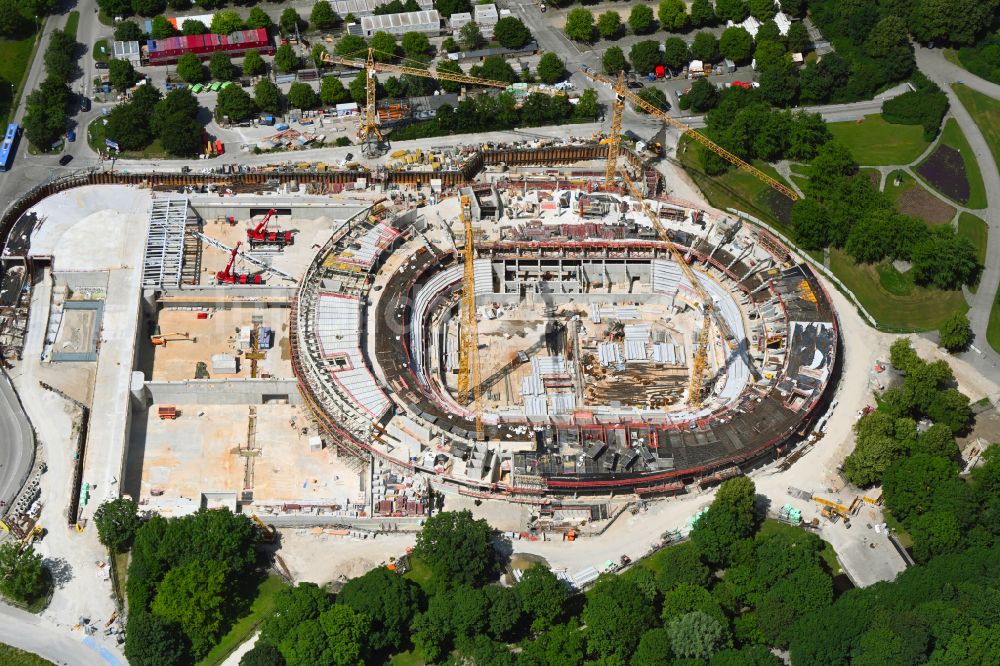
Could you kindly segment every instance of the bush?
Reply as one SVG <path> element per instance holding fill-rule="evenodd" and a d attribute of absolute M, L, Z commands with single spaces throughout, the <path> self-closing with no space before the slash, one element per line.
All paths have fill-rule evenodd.
<path fill-rule="evenodd" d="M 956 313 L 947 319 L 942 325 L 939 331 L 941 346 L 951 352 L 962 350 L 971 342 L 972 334 L 968 317 L 964 314 L 960 313 Z"/>
<path fill-rule="evenodd" d="M 925 139 L 930 142 L 935 138 L 941 126 L 942 121 L 950 106 L 946 95 L 934 85 L 933 89 L 910 91 L 882 103 L 882 116 L 889 123 L 908 125 L 922 125 Z"/>
<path fill-rule="evenodd" d="M 305 110 L 313 109 L 318 105 L 319 99 L 316 93 L 310 84 L 303 82 L 295 82 L 291 84 L 287 97 L 290 107 Z"/>

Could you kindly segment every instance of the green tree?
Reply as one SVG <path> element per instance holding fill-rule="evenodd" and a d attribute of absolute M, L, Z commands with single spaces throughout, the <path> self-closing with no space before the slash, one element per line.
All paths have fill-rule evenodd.
<path fill-rule="evenodd" d="M 612 576 L 602 576 L 589 594 L 581 616 L 587 628 L 587 644 L 589 652 L 600 657 L 617 659 L 626 663 L 636 648 L 646 628 L 653 624 L 654 610 L 635 583 Z"/>
<path fill-rule="evenodd" d="M 442 16 L 450 18 L 453 13 L 472 13 L 472 8 L 469 0 L 435 0 L 434 6 Z"/>
<path fill-rule="evenodd" d="M 228 116 L 230 123 L 240 123 L 251 119 L 256 111 L 253 99 L 241 87 L 233 85 L 223 89 L 218 93 L 215 111 L 215 117 L 220 120 Z"/>
<path fill-rule="evenodd" d="M 683 658 L 696 659 L 707 659 L 719 649 L 722 643 L 723 631 L 718 620 L 700 611 L 693 611 L 671 621 L 667 628 L 673 653 Z"/>
<path fill-rule="evenodd" d="M 697 33 L 693 40 L 691 48 L 691 54 L 696 58 L 703 61 L 713 63 L 717 61 L 719 53 L 719 45 L 718 41 L 712 33 L 705 31 Z"/>
<path fill-rule="evenodd" d="M 175 68 L 178 75 L 188 83 L 198 83 L 207 80 L 205 68 L 198 56 L 193 53 L 184 53 L 178 60 Z"/>
<path fill-rule="evenodd" d="M 602 66 L 605 73 L 611 75 L 616 75 L 622 71 L 628 71 L 629 65 L 621 48 L 617 46 L 613 46 L 606 49 L 602 57 Z"/>
<path fill-rule="evenodd" d="M 756 62 L 756 68 L 758 72 L 763 73 L 773 68 L 788 68 L 791 64 L 791 59 L 784 45 L 779 42 L 771 40 L 759 40 L 754 51 L 754 58 Z"/>
<path fill-rule="evenodd" d="M 491 543 L 492 530 L 485 520 L 474 520 L 470 511 L 441 512 L 427 520 L 417 538 L 414 555 L 425 563 L 432 573 L 432 582 L 436 587 L 443 588 L 461 584 L 482 585 L 495 574 L 497 566 L 496 556 Z"/>
<path fill-rule="evenodd" d="M 500 18 L 494 27 L 494 38 L 503 48 L 516 49 L 520 48 L 532 40 L 532 35 L 530 31 L 521 20 L 513 16 L 508 16 Z"/>
<path fill-rule="evenodd" d="M 547 630 L 562 614 L 568 595 L 565 585 L 547 568 L 539 564 L 524 571 L 521 579 L 515 588 L 524 611 L 531 619 L 531 626 L 533 631 L 540 632 Z"/>
<path fill-rule="evenodd" d="M 992 14 L 996 8 L 996 2 L 980 2 L 976 0 L 959 0 L 949 3 L 942 0 L 917 0 L 913 3 L 909 18 L 909 30 L 917 40 L 922 42 L 941 41 L 956 44 L 973 44 L 978 37 L 990 25 Z"/>
<path fill-rule="evenodd" d="M 772 19 L 776 15 L 775 3 L 771 0 L 749 0 L 749 7 L 751 16 L 762 22 Z"/>
<path fill-rule="evenodd" d="M 459 33 L 458 42 L 464 50 L 475 50 L 485 43 L 485 39 L 478 25 L 474 21 L 468 23 L 460 28 Z"/>
<path fill-rule="evenodd" d="M 249 49 L 244 55 L 242 65 L 243 73 L 248 76 L 257 76 L 264 73 L 266 65 L 258 50 L 254 49 Z"/>
<path fill-rule="evenodd" d="M 121 16 L 130 16 L 133 12 L 130 0 L 98 0 L 97 4 L 99 8 L 105 15 L 110 17 Z"/>
<path fill-rule="evenodd" d="M 564 64 L 560 58 L 553 52 L 545 52 L 542 56 L 537 67 L 537 73 L 542 82 L 549 84 L 553 84 L 562 80 L 566 74 L 566 69 Z"/>
<path fill-rule="evenodd" d="M 759 80 L 760 86 L 759 90 L 762 97 L 774 107 L 787 107 L 793 105 L 798 96 L 799 88 L 799 80 L 796 67 L 793 65 L 785 67 L 772 67 L 761 73 Z"/>
<path fill-rule="evenodd" d="M 660 88 L 647 87 L 639 91 L 638 97 L 650 104 L 664 111 L 668 109 L 669 105 L 664 92 Z M 636 110 L 640 113 L 648 113 L 640 107 L 635 106 Z"/>
<path fill-rule="evenodd" d="M 258 643 L 276 646 L 297 626 L 316 619 L 332 605 L 332 598 L 326 591 L 313 583 L 299 583 L 298 585 L 281 589 L 275 597 L 275 613 L 267 618 L 262 625 Z"/>
<path fill-rule="evenodd" d="M 367 47 L 367 43 L 362 37 L 354 35 L 346 34 L 337 42 L 336 49 L 336 53 L 341 56 L 347 58 L 357 58 L 364 59 Z"/>
<path fill-rule="evenodd" d="M 500 56 L 488 56 L 481 65 L 474 65 L 469 72 L 472 76 L 511 83 L 516 82 L 518 78 L 517 74 L 508 62 Z"/>
<path fill-rule="evenodd" d="M 324 59 L 329 53 L 325 45 L 321 43 L 314 43 L 310 51 L 310 59 L 315 67 L 318 69 L 324 66 Z"/>
<path fill-rule="evenodd" d="M 203 22 L 195 20 L 185 20 L 182 24 L 181 33 L 187 36 L 208 34 L 211 30 Z"/>
<path fill-rule="evenodd" d="M 295 53 L 290 44 L 283 44 L 278 46 L 275 52 L 274 63 L 279 72 L 286 73 L 296 71 L 300 66 L 300 57 Z"/>
<path fill-rule="evenodd" d="M 951 429 L 945 424 L 935 424 L 919 435 L 912 449 L 913 453 L 923 453 L 929 455 L 952 459 L 958 455 L 959 450 Z"/>
<path fill-rule="evenodd" d="M 826 247 L 829 243 L 828 229 L 829 225 L 829 218 L 825 207 L 813 198 L 807 198 L 796 201 L 792 208 L 791 218 L 796 240 L 805 250 L 820 250 Z"/>
<path fill-rule="evenodd" d="M 715 10 L 710 0 L 693 0 L 690 12 L 692 26 L 697 27 L 713 26 L 717 21 Z"/>
<path fill-rule="evenodd" d="M 351 95 L 352 100 L 359 105 L 365 105 L 367 97 L 367 74 L 365 70 L 361 70 L 351 81 L 348 88 Z"/>
<path fill-rule="evenodd" d="M 42 596 L 49 584 L 49 577 L 42 563 L 42 559 L 30 545 L 22 547 L 20 543 L 9 541 L 0 546 L 0 593 L 8 597 L 23 603 L 28 603 Z"/>
<path fill-rule="evenodd" d="M 379 567 L 346 583 L 338 595 L 337 601 L 373 618 L 372 628 L 367 637 L 367 644 L 372 650 L 379 651 L 388 650 L 392 652 L 398 651 L 406 643 L 411 622 L 419 610 L 422 602 L 420 587 L 383 567 Z"/>
<path fill-rule="evenodd" d="M 244 654 L 240 659 L 239 666 L 285 666 L 285 661 L 279 650 L 275 646 L 264 644 L 258 642 L 252 649 Z"/>
<path fill-rule="evenodd" d="M 466 74 L 456 61 L 448 60 L 440 60 L 436 67 L 437 72 L 442 72 L 456 74 Z M 443 90 L 448 93 L 455 93 L 460 91 L 462 84 L 455 82 L 442 79 L 439 84 Z"/>
<path fill-rule="evenodd" d="M 600 115 L 600 108 L 596 91 L 588 87 L 581 95 L 574 109 L 574 116 L 581 119 L 596 120 Z"/>
<path fill-rule="evenodd" d="M 244 25 L 243 18 L 236 12 L 227 10 L 218 12 L 212 17 L 211 26 L 212 33 L 222 35 L 228 35 L 243 29 Z"/>
<path fill-rule="evenodd" d="M 686 43 L 681 37 L 669 37 L 663 44 L 663 49 L 662 54 L 663 64 L 670 69 L 676 71 L 683 69 L 688 63 L 690 53 Z"/>
<path fill-rule="evenodd" d="M 887 466 L 883 479 L 883 486 L 886 504 L 895 517 L 904 522 L 908 522 L 910 518 L 932 510 L 936 491 L 939 487 L 944 487 L 958 473 L 955 464 L 948 459 L 922 454 L 917 454 L 907 458 L 902 458 Z"/>
<path fill-rule="evenodd" d="M 140 41 L 143 37 L 143 31 L 135 21 L 127 20 L 118 23 L 115 27 L 114 34 L 115 40 L 122 41 Z"/>
<path fill-rule="evenodd" d="M 190 644 L 178 626 L 148 612 L 134 610 L 129 614 L 124 649 L 124 654 L 132 666 L 182 666 L 191 663 Z"/>
<path fill-rule="evenodd" d="M 799 22 L 795 22 L 791 24 L 785 37 L 789 51 L 793 53 L 803 53 L 807 51 L 811 42 L 807 29 L 803 23 Z"/>
<path fill-rule="evenodd" d="M 141 16 L 152 17 L 162 13 L 166 7 L 166 0 L 131 0 L 131 7 L 133 12 Z"/>
<path fill-rule="evenodd" d="M 247 27 L 251 29 L 264 29 L 272 27 L 274 24 L 272 19 L 264 10 L 259 7 L 251 7 L 248 18 L 246 22 Z"/>
<path fill-rule="evenodd" d="M 49 76 L 55 76 L 67 81 L 76 70 L 76 51 L 79 45 L 71 35 L 61 30 L 54 30 L 50 36 L 50 42 L 45 52 L 43 59 Z"/>
<path fill-rule="evenodd" d="M 294 34 L 299 26 L 304 22 L 293 7 L 288 7 L 280 14 L 278 24 L 282 32 L 286 34 Z"/>
<path fill-rule="evenodd" d="M 637 35 L 647 34 L 653 31 L 654 25 L 654 12 L 649 6 L 640 4 L 633 6 L 629 15 L 628 22 L 630 29 Z"/>
<path fill-rule="evenodd" d="M 166 118 L 177 113 L 192 119 L 196 118 L 199 108 L 199 103 L 188 87 L 171 91 L 161 100 L 157 101 L 151 112 L 143 108 L 143 114 L 150 118 L 150 127 L 154 134 L 161 136 L 167 133 L 165 123 Z M 132 105 L 136 105 L 136 96 L 133 97 Z M 153 87 L 146 86 L 151 90 L 155 91 Z"/>
<path fill-rule="evenodd" d="M 324 105 L 333 105 L 345 103 L 350 100 L 350 94 L 338 77 L 331 76 L 324 76 L 321 82 L 320 91 L 320 99 Z"/>
<path fill-rule="evenodd" d="M 254 102 L 257 108 L 262 112 L 273 114 L 280 113 L 282 105 L 282 95 L 279 87 L 268 79 L 263 79 L 254 85 Z"/>
<path fill-rule="evenodd" d="M 705 560 L 711 564 L 724 564 L 728 561 L 731 547 L 738 541 L 749 535 L 752 529 L 753 519 L 752 514 L 748 516 L 731 505 L 715 501 L 707 512 L 698 519 L 691 534 L 692 539 L 702 553 Z"/>
<path fill-rule="evenodd" d="M 95 513 L 94 519 L 98 530 L 99 539 L 103 545 L 115 552 L 124 552 L 134 537 L 141 523 L 138 516 L 138 506 L 134 500 L 123 498 L 104 502 L 100 505 Z"/>
<path fill-rule="evenodd" d="M 753 39 L 749 32 L 743 28 L 734 26 L 726 29 L 723 33 L 720 39 L 719 46 L 720 53 L 726 58 L 738 63 L 748 62 L 753 52 Z"/>
<path fill-rule="evenodd" d="M 662 592 L 668 592 L 680 583 L 684 583 L 705 587 L 710 582 L 711 572 L 701 559 L 701 555 L 697 547 L 691 540 L 677 545 L 671 546 L 661 552 L 660 559 L 661 567 L 657 575 L 657 584 Z"/>
<path fill-rule="evenodd" d="M 362 658 L 366 648 L 365 638 L 370 626 L 370 619 L 366 615 L 358 613 L 351 608 L 341 604 L 333 604 L 316 619 L 304 622 L 292 628 L 289 634 L 282 639 L 279 648 L 288 666 L 361 666 L 364 662 Z"/>
<path fill-rule="evenodd" d="M 598 18 L 596 24 L 598 32 L 603 39 L 613 40 L 621 36 L 624 31 L 624 27 L 619 12 L 610 10 L 601 14 Z"/>
<path fill-rule="evenodd" d="M 319 99 L 317 94 L 310 84 L 298 81 L 291 84 L 287 97 L 288 101 L 290 107 L 304 110 L 308 110 L 316 107 L 319 103 Z"/>
<path fill-rule="evenodd" d="M 428 55 L 430 53 L 431 47 L 429 40 L 425 34 L 416 32 L 408 32 L 402 37 L 401 44 L 404 52 L 408 58 L 415 59 Z"/>
<path fill-rule="evenodd" d="M 165 39 L 175 35 L 177 32 L 176 28 L 163 16 L 156 16 L 152 18 L 150 37 L 154 39 Z"/>
<path fill-rule="evenodd" d="M 461 48 L 456 40 L 452 37 L 446 37 L 442 42 L 441 48 L 444 52 L 449 53 L 456 53 L 462 50 Z"/>
<path fill-rule="evenodd" d="M 109 63 L 108 72 L 109 82 L 116 90 L 123 91 L 134 85 L 137 79 L 137 74 L 130 61 L 125 60 L 113 59 Z"/>
<path fill-rule="evenodd" d="M 663 64 L 663 54 L 659 51 L 660 43 L 654 40 L 648 40 L 635 43 L 631 48 L 629 54 L 629 59 L 634 69 L 641 74 L 646 74 L 653 71 L 657 65 Z"/>
<path fill-rule="evenodd" d="M 940 341 L 940 345 L 950 352 L 954 352 L 965 348 L 971 340 L 972 334 L 968 317 L 962 313 L 956 313 L 944 321 L 939 331 Z"/>
<path fill-rule="evenodd" d="M 502 640 L 509 638 L 512 632 L 520 623 L 523 613 L 520 597 L 515 589 L 491 585 L 484 588 L 488 611 L 487 626 L 489 634 L 495 639 Z"/>
<path fill-rule="evenodd" d="M 186 157 L 197 155 L 202 147 L 203 126 L 193 115 L 184 113 L 174 113 L 164 118 L 162 122 L 163 131 L 159 135 L 162 147 L 171 155 Z"/>
<path fill-rule="evenodd" d="M 958 519 L 953 513 L 946 511 L 933 511 L 915 517 L 911 522 L 909 528 L 910 534 L 913 539 L 913 550 L 914 558 L 919 562 L 925 562 L 940 555 L 957 551 L 962 539 L 962 527 Z"/>
<path fill-rule="evenodd" d="M 661 29 L 671 32 L 681 31 L 687 28 L 690 22 L 690 17 L 686 11 L 686 5 L 684 0 L 661 0 L 658 9 L 658 17 Z"/>
<path fill-rule="evenodd" d="M 223 52 L 213 52 L 209 61 L 209 70 L 213 79 L 224 81 L 235 79 L 238 75 L 238 71 L 228 54 Z"/>
<path fill-rule="evenodd" d="M 593 41 L 595 32 L 594 17 L 592 12 L 586 9 L 580 8 L 575 8 L 568 13 L 564 29 L 565 34 L 572 40 L 588 43 Z"/>
<path fill-rule="evenodd" d="M 372 37 L 370 43 L 371 48 L 374 49 L 374 57 L 377 62 L 389 62 L 395 58 L 397 51 L 397 46 L 395 38 L 387 32 L 378 31 Z"/>
<path fill-rule="evenodd" d="M 687 95 L 691 109 L 699 113 L 708 111 L 718 105 L 719 93 L 716 87 L 709 82 L 707 78 L 700 78 L 693 83 Z"/>
<path fill-rule="evenodd" d="M 0 35 L 8 37 L 14 37 L 20 34 L 28 24 L 21 12 L 17 0 L 0 0 Z"/>
<path fill-rule="evenodd" d="M 670 663 L 672 648 L 670 636 L 666 628 L 657 627 L 648 630 L 643 633 L 631 662 L 632 666 L 665 666 Z"/>
<path fill-rule="evenodd" d="M 105 129 L 105 135 L 118 143 L 121 150 L 141 150 L 148 146 L 154 138 L 150 125 L 148 113 L 133 104 L 121 104 L 116 107 L 108 114 Z"/>
<path fill-rule="evenodd" d="M 319 0 L 313 7 L 310 14 L 310 24 L 314 30 L 329 30 L 336 26 L 338 22 L 338 18 L 329 2 L 325 0 Z"/>
<path fill-rule="evenodd" d="M 715 10 L 718 17 L 724 21 L 732 21 L 735 23 L 740 23 L 749 16 L 750 12 L 749 7 L 746 0 L 715 0 Z"/>
<path fill-rule="evenodd" d="M 222 562 L 194 562 L 170 570 L 159 585 L 152 606 L 153 613 L 180 626 L 191 642 L 193 654 L 197 657 L 203 656 L 214 644 L 224 628 L 228 570 Z"/>

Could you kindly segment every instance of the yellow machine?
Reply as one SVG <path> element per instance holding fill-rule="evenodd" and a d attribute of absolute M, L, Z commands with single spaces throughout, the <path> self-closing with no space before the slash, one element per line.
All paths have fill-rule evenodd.
<path fill-rule="evenodd" d="M 460 196 L 460 219 L 463 224 L 465 233 L 464 260 L 464 279 L 461 308 L 461 323 L 459 355 L 458 401 L 463 406 L 469 403 L 470 391 L 472 395 L 472 408 L 474 415 L 477 441 L 483 438 L 481 382 L 481 373 L 478 349 L 478 324 L 476 318 L 474 261 L 475 253 L 470 201 L 467 196 Z"/>
<path fill-rule="evenodd" d="M 266 524 L 255 514 L 251 514 L 251 519 L 260 529 L 262 533 L 264 542 L 267 543 L 273 543 L 277 537 L 276 531 L 273 527 Z"/>
<path fill-rule="evenodd" d="M 321 59 L 328 64 L 338 64 L 361 69 L 367 71 L 366 84 L 366 104 L 360 120 L 358 135 L 365 151 L 371 154 L 378 152 L 384 145 L 384 137 L 379 127 L 380 122 L 376 102 L 376 93 L 377 85 L 376 74 L 382 71 L 473 85 L 501 88 L 508 88 L 512 85 L 507 82 L 480 78 L 467 75 L 378 62 L 375 59 L 375 50 L 369 47 L 365 60 L 346 58 L 326 53 L 321 54 Z M 566 94 L 550 88 L 541 88 L 529 85 L 528 92 L 537 92 L 555 96 Z"/>
<path fill-rule="evenodd" d="M 849 526 L 850 522 L 850 510 L 845 506 L 839 504 L 839 503 L 816 496 L 811 499 L 821 505 L 821 515 L 832 520 L 838 517 L 843 519 L 845 524 Z"/>
<path fill-rule="evenodd" d="M 616 99 L 613 106 L 612 123 L 612 136 L 619 137 L 624 107 L 624 101 L 628 100 L 643 110 L 676 128 L 732 164 L 751 174 L 794 201 L 799 199 L 798 195 L 786 186 L 715 143 L 704 135 L 639 97 L 626 87 L 622 72 L 615 81 L 585 69 L 584 74 L 591 79 L 611 86 L 615 93 Z M 608 164 L 606 171 L 606 187 L 614 186 L 615 168 L 617 161 L 619 144 L 616 140 L 609 145 Z"/>
<path fill-rule="evenodd" d="M 173 341 L 187 341 L 196 342 L 196 338 L 192 337 L 189 333 L 183 332 L 178 332 L 176 333 L 156 334 L 151 336 L 150 339 L 151 344 L 155 346 L 166 346 L 167 343 Z"/>

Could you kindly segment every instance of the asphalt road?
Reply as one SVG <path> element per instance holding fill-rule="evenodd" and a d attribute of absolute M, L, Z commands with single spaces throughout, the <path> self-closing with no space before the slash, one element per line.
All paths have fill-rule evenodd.
<path fill-rule="evenodd" d="M 87 645 L 81 632 L 70 633 L 68 628 L 58 628 L 50 622 L 36 615 L 0 603 L 0 642 L 34 653 L 60 666 L 106 666 L 126 663 L 124 658 L 105 648 L 102 653 L 99 647 Z"/>
<path fill-rule="evenodd" d="M 34 435 L 30 424 L 18 401 L 17 396 L 5 373 L 0 380 L 0 501 L 4 501 L 2 514 L 14 499 L 28 476 L 34 459 Z"/>

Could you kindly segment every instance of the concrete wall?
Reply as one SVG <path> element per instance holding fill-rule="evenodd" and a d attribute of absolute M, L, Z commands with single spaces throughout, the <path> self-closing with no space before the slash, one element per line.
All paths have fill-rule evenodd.
<path fill-rule="evenodd" d="M 179 289 L 167 289 L 162 292 L 158 300 L 164 307 L 201 307 L 219 309 L 247 307 L 259 308 L 264 307 L 289 307 L 297 291 L 297 287 L 259 286 L 225 286 L 205 285 L 203 286 L 185 286 Z M 219 300 L 226 296 L 226 301 Z"/>
<path fill-rule="evenodd" d="M 109 276 L 107 271 L 53 271 L 53 280 L 56 285 L 66 285 L 72 290 L 76 290 L 88 288 L 93 289 L 107 289 Z"/>
<path fill-rule="evenodd" d="M 209 379 L 205 380 L 162 381 L 148 381 L 144 383 L 144 396 L 148 404 L 191 405 L 233 404 L 238 405 L 265 404 L 265 399 L 271 400 L 279 398 L 295 405 L 302 404 L 296 380 L 266 379 Z"/>
<path fill-rule="evenodd" d="M 347 219 L 368 208 L 363 202 L 346 202 L 333 200 L 328 197 L 261 197 L 250 195 L 241 195 L 233 197 L 208 197 L 195 195 L 190 198 L 190 206 L 204 219 L 214 219 L 220 217 L 233 216 L 242 221 L 249 219 L 251 211 L 262 214 L 272 208 L 282 211 L 290 211 L 294 217 L 313 218 L 323 216 L 337 220 Z"/>

